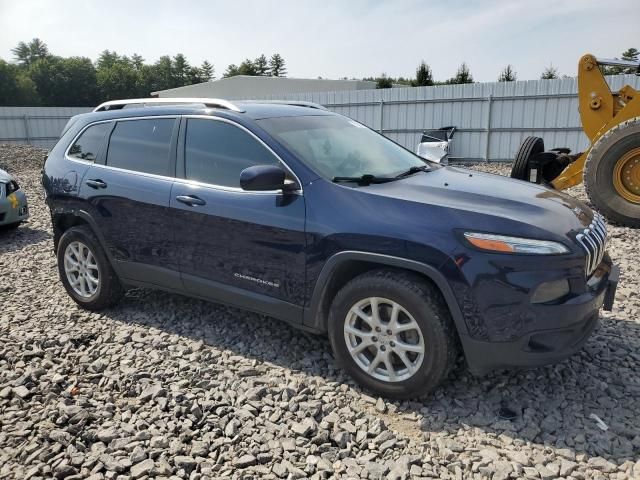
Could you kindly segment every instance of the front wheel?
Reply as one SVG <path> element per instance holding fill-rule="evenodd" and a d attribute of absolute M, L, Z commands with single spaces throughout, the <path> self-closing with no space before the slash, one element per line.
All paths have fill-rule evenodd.
<path fill-rule="evenodd" d="M 61 237 L 58 245 L 57 256 L 60 279 L 69 295 L 82 307 L 89 310 L 99 310 L 115 304 L 123 294 L 123 289 L 104 252 L 97 239 L 89 227 L 84 225 L 70 228 Z"/>
<path fill-rule="evenodd" d="M 366 388 L 386 397 L 399 399 L 419 397 L 435 389 L 447 375 L 457 356 L 456 336 L 450 314 L 438 290 L 419 276 L 403 272 L 388 270 L 379 270 L 358 276 L 339 291 L 332 304 L 329 320 L 329 336 L 337 361 L 356 381 Z"/>

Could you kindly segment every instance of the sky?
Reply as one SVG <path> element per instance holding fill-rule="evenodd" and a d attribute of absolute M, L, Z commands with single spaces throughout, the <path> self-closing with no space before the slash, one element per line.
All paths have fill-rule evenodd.
<path fill-rule="evenodd" d="M 467 63 L 476 81 L 495 81 L 504 65 L 512 64 L 520 80 L 539 78 L 541 72 L 552 63 L 563 75 L 575 76 L 579 56 L 589 52 L 601 57 L 613 57 L 630 47 L 640 48 L 637 23 L 640 18 L 640 0 L 477 0 L 418 1 L 414 0 L 261 0 L 172 0 L 0 0 L 0 58 L 12 60 L 11 50 L 19 42 L 38 37 L 46 43 L 53 54 L 64 56 L 85 56 L 95 60 L 105 48 L 123 54 L 140 53 L 149 64 L 162 55 L 184 53 L 191 64 L 199 65 L 205 59 L 214 65 L 216 77 L 220 77 L 231 63 L 239 64 L 243 59 L 279 53 L 285 58 L 289 76 L 300 78 L 358 78 L 381 75 L 413 77 L 421 59 L 430 65 L 437 81 L 451 78 L 462 61 Z"/>

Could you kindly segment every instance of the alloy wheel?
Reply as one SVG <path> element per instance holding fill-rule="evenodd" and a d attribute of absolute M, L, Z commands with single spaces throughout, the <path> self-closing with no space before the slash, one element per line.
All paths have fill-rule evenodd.
<path fill-rule="evenodd" d="M 74 292 L 83 298 L 90 298 L 95 294 L 98 289 L 100 280 L 98 266 L 95 258 L 88 246 L 79 241 L 73 241 L 66 246 L 64 257 L 64 268 L 67 279 Z"/>
<path fill-rule="evenodd" d="M 397 302 L 382 297 L 369 297 L 354 304 L 348 312 L 344 324 L 344 336 L 347 348 L 352 358 L 361 369 L 374 378 L 388 382 L 398 382 L 408 379 L 416 373 L 422 364 L 425 354 L 425 343 L 420 327 L 411 314 Z"/>

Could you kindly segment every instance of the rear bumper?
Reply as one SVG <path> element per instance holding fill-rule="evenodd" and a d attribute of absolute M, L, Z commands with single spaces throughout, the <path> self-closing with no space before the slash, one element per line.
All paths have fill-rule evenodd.
<path fill-rule="evenodd" d="M 528 368 L 556 363 L 572 355 L 582 348 L 599 323 L 599 309 L 611 310 L 618 282 L 619 268 L 613 264 L 608 277 L 596 290 L 588 292 L 566 304 L 548 307 L 548 315 L 556 321 L 560 328 L 534 330 L 514 340 L 506 342 L 493 342 L 477 340 L 465 335 L 461 335 L 461 341 L 470 371 L 474 374 L 481 375 L 497 369 Z"/>

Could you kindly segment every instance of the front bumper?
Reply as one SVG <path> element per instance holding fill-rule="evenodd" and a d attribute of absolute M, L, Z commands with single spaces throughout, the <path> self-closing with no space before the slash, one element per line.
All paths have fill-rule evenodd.
<path fill-rule="evenodd" d="M 26 195 L 22 190 L 18 190 L 10 195 L 9 197 L 0 199 L 0 226 L 9 225 L 27 220 L 29 217 L 29 210 Z"/>
<path fill-rule="evenodd" d="M 491 371 L 504 368 L 528 368 L 556 363 L 572 355 L 582 348 L 599 323 L 599 311 L 602 306 L 606 311 L 612 308 L 619 275 L 619 268 L 612 264 L 607 279 L 602 281 L 596 289 L 585 293 L 564 304 L 546 306 L 548 316 L 560 327 L 551 329 L 543 329 L 531 331 L 514 340 L 502 342 L 477 340 L 467 335 L 461 335 L 461 341 L 470 371 L 477 375 L 483 375 Z"/>

